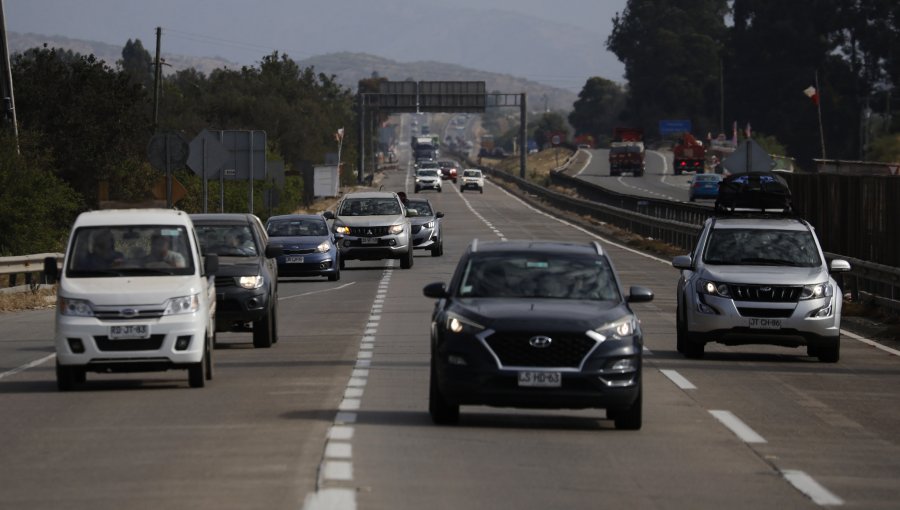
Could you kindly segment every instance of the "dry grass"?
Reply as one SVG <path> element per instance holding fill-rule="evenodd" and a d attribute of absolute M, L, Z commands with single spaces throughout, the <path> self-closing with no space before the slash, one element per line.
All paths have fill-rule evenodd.
<path fill-rule="evenodd" d="M 528 155 L 526 161 L 526 168 L 527 178 L 532 181 L 542 183 L 546 181 L 550 171 L 564 165 L 576 152 L 563 148 L 545 150 L 537 153 Z M 518 155 L 500 159 L 492 158 L 481 158 L 481 165 L 496 168 L 518 176 L 520 170 Z M 579 154 L 573 163 L 578 165 L 578 160 L 587 157 Z"/>
<path fill-rule="evenodd" d="M 56 288 L 43 288 L 34 292 L 28 291 L 13 293 L 0 293 L 0 312 L 14 312 L 26 310 L 46 309 L 55 307 Z"/>

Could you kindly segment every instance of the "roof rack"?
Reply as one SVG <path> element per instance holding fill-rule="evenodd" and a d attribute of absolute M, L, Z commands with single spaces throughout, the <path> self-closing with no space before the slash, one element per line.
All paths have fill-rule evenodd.
<path fill-rule="evenodd" d="M 604 254 L 603 251 L 602 247 L 598 241 L 595 240 L 591 242 L 592 245 L 595 249 L 598 255 L 602 256 Z"/>
<path fill-rule="evenodd" d="M 715 203 L 715 216 L 737 215 L 796 216 L 792 206 L 791 193 L 786 181 L 783 176 L 770 172 L 749 172 L 730 175 L 719 183 L 719 193 Z"/>

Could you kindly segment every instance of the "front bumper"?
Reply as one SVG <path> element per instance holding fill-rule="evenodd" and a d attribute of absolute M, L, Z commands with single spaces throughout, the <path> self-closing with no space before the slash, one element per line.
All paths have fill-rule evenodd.
<path fill-rule="evenodd" d="M 442 190 L 442 184 L 440 180 L 435 181 L 417 181 L 415 184 L 415 190 L 423 190 L 430 189 L 440 191 Z"/>
<path fill-rule="evenodd" d="M 269 285 L 264 285 L 258 289 L 245 289 L 235 286 L 217 287 L 216 331 L 243 330 L 242 326 L 244 323 L 257 321 L 266 317 L 269 309 Z"/>
<path fill-rule="evenodd" d="M 409 249 L 409 242 L 407 234 L 405 233 L 401 235 L 391 235 L 382 237 L 370 238 L 365 238 L 346 235 L 340 242 L 341 257 L 345 260 L 367 260 L 398 259 L 406 255 Z M 369 240 L 374 239 L 374 244 L 363 244 L 363 239 Z"/>
<path fill-rule="evenodd" d="M 278 271 L 279 277 L 325 276 L 331 275 L 337 271 L 336 254 L 315 252 L 310 254 L 283 256 L 277 258 Z M 293 257 L 297 261 L 296 257 L 302 257 L 303 262 L 287 262 L 288 257 Z"/>
<path fill-rule="evenodd" d="M 415 227 L 413 227 L 414 234 L 413 235 L 413 245 L 414 249 L 428 249 L 438 242 L 439 238 L 437 228 L 428 228 L 422 227 L 417 233 Z"/>
<path fill-rule="evenodd" d="M 465 180 L 461 183 L 461 187 L 464 189 L 479 189 L 479 190 L 483 188 L 483 184 L 477 181 L 465 181 Z"/>

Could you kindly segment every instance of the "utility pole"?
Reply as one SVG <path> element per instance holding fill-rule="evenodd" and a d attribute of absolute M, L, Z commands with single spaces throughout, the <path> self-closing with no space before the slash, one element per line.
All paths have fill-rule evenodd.
<path fill-rule="evenodd" d="M 527 155 L 527 118 L 526 97 L 526 93 L 522 92 L 520 96 L 520 126 L 519 130 L 520 146 L 519 157 L 520 155 L 520 178 L 526 179 Z"/>
<path fill-rule="evenodd" d="M 365 160 L 365 100 L 364 93 L 358 91 L 359 101 L 358 107 L 359 111 L 358 149 L 358 184 L 362 184 L 364 182 Z"/>
<path fill-rule="evenodd" d="M 154 132 L 158 127 L 159 99 L 161 80 L 161 60 L 160 56 L 161 44 L 161 27 L 156 27 L 156 41 L 155 64 L 154 89 L 153 98 L 154 107 L 153 122 Z"/>
<path fill-rule="evenodd" d="M 11 124 L 13 131 L 16 148 L 16 152 L 19 153 L 17 119 L 15 109 L 15 103 L 13 89 L 13 85 L 5 21 L 5 10 L 2 0 L 0 0 L 0 60 L 0 67 L 2 67 L 2 77 L 0 77 L 0 96 L 2 96 L 2 105 L 3 109 L 2 116 L 6 118 Z"/>
<path fill-rule="evenodd" d="M 819 86 L 818 73 L 816 69 L 815 74 L 815 85 L 816 91 L 819 99 L 816 103 L 818 115 L 820 136 L 822 158 L 823 160 L 827 159 L 826 155 L 823 124 L 822 117 L 821 104 L 823 95 Z"/>
<path fill-rule="evenodd" d="M 719 132 L 724 134 L 724 106 L 725 102 L 724 95 L 724 65 L 723 61 L 720 56 L 720 78 L 719 82 L 720 86 L 720 128 Z"/>

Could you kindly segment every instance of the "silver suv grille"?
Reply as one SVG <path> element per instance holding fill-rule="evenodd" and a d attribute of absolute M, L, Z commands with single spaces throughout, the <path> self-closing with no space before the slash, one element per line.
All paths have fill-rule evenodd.
<path fill-rule="evenodd" d="M 729 289 L 733 299 L 740 301 L 774 302 L 797 303 L 801 294 L 802 287 L 796 286 L 753 285 L 729 285 Z"/>
<path fill-rule="evenodd" d="M 373 227 L 349 227 L 351 236 L 362 237 L 379 237 L 387 235 L 390 227 L 386 226 L 377 226 Z"/>

